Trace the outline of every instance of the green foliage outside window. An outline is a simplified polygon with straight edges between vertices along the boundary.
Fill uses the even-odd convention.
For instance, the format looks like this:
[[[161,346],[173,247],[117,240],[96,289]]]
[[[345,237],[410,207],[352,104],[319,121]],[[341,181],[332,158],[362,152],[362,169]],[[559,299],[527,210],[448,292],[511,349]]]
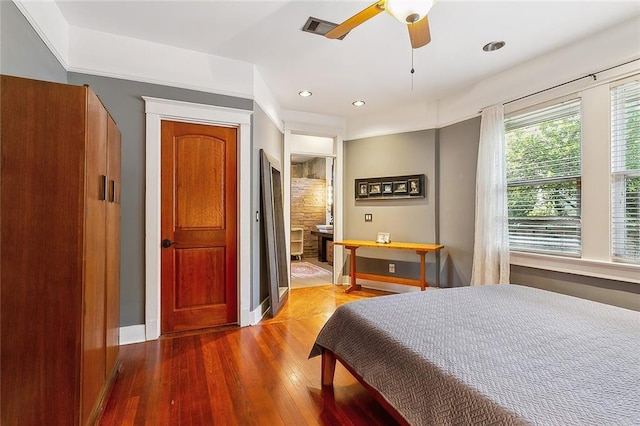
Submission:
[[[511,187],[509,195],[509,217],[552,216],[574,216],[579,215],[576,199],[575,186],[560,182],[517,187],[513,184],[528,181],[535,181],[580,176],[580,116],[570,116],[506,132],[507,149],[506,154],[507,180]]]
[[[581,254],[580,194],[581,174],[581,128],[579,106],[579,101],[574,101],[573,109],[561,105],[537,112],[528,117],[524,115],[506,122],[506,162],[508,186],[507,190],[510,245],[511,249],[518,250],[575,254]]]
[[[637,82],[629,83],[612,89],[612,180],[613,184],[612,193],[612,207],[614,212],[612,219],[613,248],[612,256],[618,260],[640,262],[640,88]]]

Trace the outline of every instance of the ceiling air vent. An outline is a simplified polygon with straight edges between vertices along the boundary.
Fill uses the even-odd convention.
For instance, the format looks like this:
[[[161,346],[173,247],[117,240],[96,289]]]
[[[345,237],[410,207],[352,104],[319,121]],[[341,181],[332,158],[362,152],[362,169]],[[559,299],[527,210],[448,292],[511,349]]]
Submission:
[[[329,31],[336,27],[338,24],[322,20],[317,18],[309,17],[302,29],[302,31],[323,36]],[[340,39],[344,39],[343,35]]]

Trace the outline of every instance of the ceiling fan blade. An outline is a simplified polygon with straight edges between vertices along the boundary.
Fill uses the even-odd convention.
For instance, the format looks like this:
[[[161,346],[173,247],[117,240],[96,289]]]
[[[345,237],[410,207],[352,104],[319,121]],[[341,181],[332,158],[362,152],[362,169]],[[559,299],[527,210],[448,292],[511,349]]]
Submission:
[[[336,39],[345,35],[354,28],[365,22],[380,13],[384,10],[384,5],[386,0],[381,0],[364,9],[326,33],[325,37],[332,39]]]
[[[428,16],[426,16],[419,21],[412,24],[407,25],[411,41],[412,48],[416,49],[424,46],[429,43],[431,39],[428,21]]]

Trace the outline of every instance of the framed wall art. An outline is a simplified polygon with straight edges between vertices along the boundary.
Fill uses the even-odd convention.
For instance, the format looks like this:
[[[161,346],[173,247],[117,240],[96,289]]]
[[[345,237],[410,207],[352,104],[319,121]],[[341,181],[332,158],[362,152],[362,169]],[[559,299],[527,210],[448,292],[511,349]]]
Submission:
[[[367,182],[358,182],[356,186],[356,198],[364,198],[368,197],[369,191],[369,187]]]
[[[394,181],[393,184],[393,193],[396,194],[400,194],[404,195],[407,194],[407,181],[402,180],[404,181]]]
[[[426,178],[424,174],[411,175],[388,177],[382,177],[355,179],[355,200],[362,200],[393,199],[404,198],[408,199],[413,198],[425,198],[426,188]]]

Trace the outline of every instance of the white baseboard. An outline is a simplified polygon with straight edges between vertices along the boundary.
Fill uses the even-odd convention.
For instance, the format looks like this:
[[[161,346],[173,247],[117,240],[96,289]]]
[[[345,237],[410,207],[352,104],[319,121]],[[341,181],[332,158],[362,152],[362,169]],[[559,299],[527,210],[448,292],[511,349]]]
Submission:
[[[120,345],[124,345],[136,343],[145,342],[146,341],[145,334],[145,324],[137,325],[122,327],[120,327]]]
[[[270,308],[270,300],[271,299],[267,298],[261,304],[254,312],[255,317],[255,321],[254,324],[256,324],[260,322],[264,317]]]
[[[241,327],[254,325],[260,322],[263,317],[266,313],[269,307],[269,300],[268,298],[253,311],[248,310],[241,310],[241,321],[240,323]]]
[[[147,327],[144,324],[131,326],[120,327],[120,345],[124,345],[143,342],[147,341],[146,330]],[[269,300],[268,298],[259,306],[253,311],[246,311],[242,313],[247,321],[246,325],[254,325],[260,322],[269,309]],[[157,335],[155,338],[151,338],[147,340],[153,340],[157,339]]]

